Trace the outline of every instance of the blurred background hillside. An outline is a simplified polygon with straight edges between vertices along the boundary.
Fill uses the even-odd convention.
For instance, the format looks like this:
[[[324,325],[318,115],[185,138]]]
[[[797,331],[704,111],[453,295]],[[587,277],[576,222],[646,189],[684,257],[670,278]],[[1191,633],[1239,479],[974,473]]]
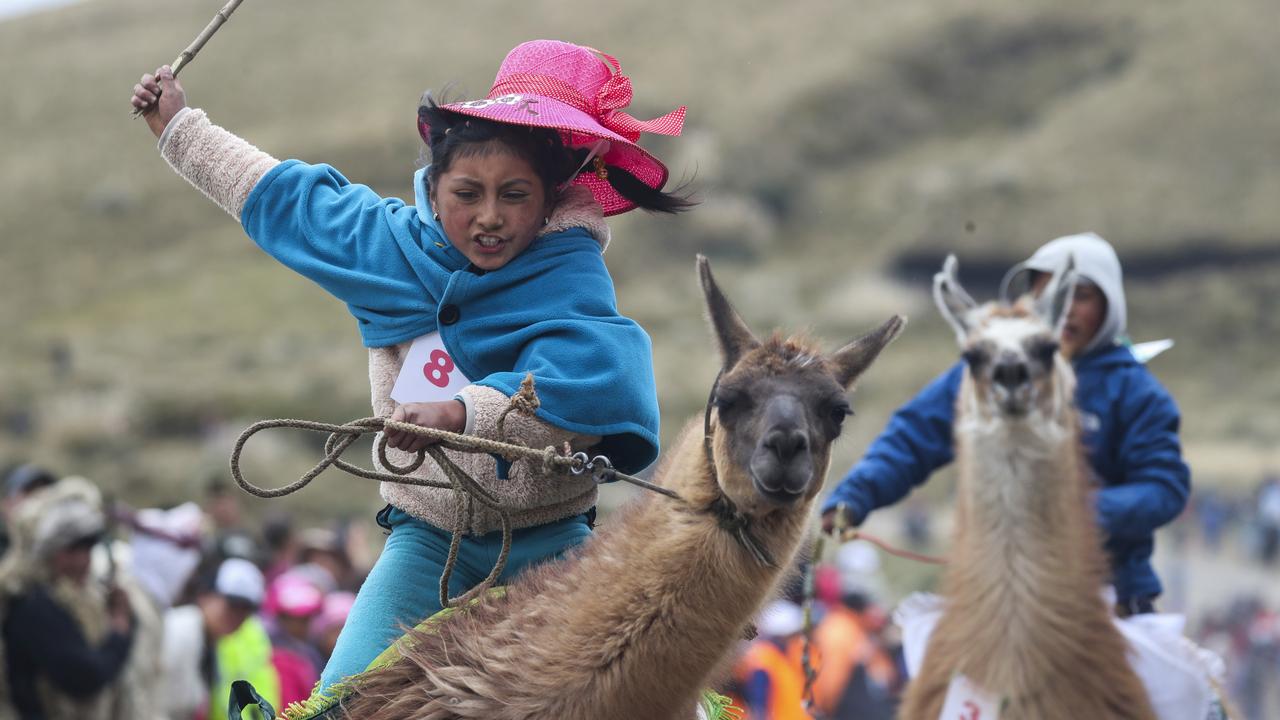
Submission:
[[[834,346],[899,311],[913,322],[854,395],[858,413],[837,450],[833,479],[859,455],[893,409],[952,361],[955,346],[928,298],[928,279],[948,251],[960,255],[962,277],[980,296],[991,296],[1003,270],[1052,237],[1092,229],[1115,244],[1126,267],[1133,339],[1173,338],[1178,344],[1150,366],[1183,407],[1185,450],[1198,486],[1245,496],[1263,474],[1280,469],[1280,282],[1280,48],[1274,0],[1084,4],[1014,0],[733,1],[583,3],[249,0],[181,77],[191,104],[276,157],[328,162],[383,194],[408,197],[421,143],[413,126],[419,94],[452,83],[458,96],[483,97],[504,52],[525,38],[550,37],[592,45],[618,56],[637,88],[634,115],[648,117],[688,104],[684,138],[643,140],[705,200],[692,214],[672,219],[633,215],[617,218],[608,256],[622,307],[653,335],[666,441],[704,401],[716,368],[693,275],[693,255],[705,251],[744,317],[756,327],[810,328]],[[0,20],[0,283],[0,461],[30,460],[93,478],[136,504],[164,504],[199,495],[210,479],[223,478],[231,441],[253,419],[288,416],[340,421],[369,414],[366,356],[344,307],[258,251],[233,221],[168,170],[143,122],[130,119],[128,97],[139,75],[173,59],[222,3],[91,0]],[[370,513],[380,505],[374,488],[342,476],[324,477],[309,491],[278,503],[322,517]],[[275,436],[253,450],[250,471],[260,482],[280,484],[304,471],[320,452],[317,439]],[[936,502],[951,492],[945,477],[926,490]],[[629,493],[611,488],[608,503]]]

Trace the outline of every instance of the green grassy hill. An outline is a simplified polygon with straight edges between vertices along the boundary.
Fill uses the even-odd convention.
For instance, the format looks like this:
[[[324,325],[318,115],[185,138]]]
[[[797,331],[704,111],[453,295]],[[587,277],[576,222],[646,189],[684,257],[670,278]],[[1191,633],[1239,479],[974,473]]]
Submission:
[[[407,196],[420,145],[413,123],[419,93],[453,82],[462,95],[482,96],[503,53],[524,38],[554,37],[593,45],[618,56],[636,84],[635,115],[653,116],[682,103],[690,107],[684,139],[644,141],[696,187],[705,204],[685,218],[619,217],[608,257],[624,308],[653,334],[667,439],[701,404],[715,371],[695,289],[692,254],[707,251],[744,316],[757,326],[809,327],[835,344],[899,311],[912,315],[912,325],[857,392],[859,414],[835,461],[840,469],[857,456],[894,407],[949,362],[954,350],[927,297],[927,276],[949,250],[960,254],[963,276],[992,289],[994,274],[1052,236],[1092,228],[1115,242],[1130,272],[1131,329],[1138,340],[1173,336],[1179,345],[1152,365],[1184,407],[1187,450],[1201,483],[1246,483],[1280,463],[1280,366],[1275,363],[1280,245],[1280,62],[1268,0],[1118,4],[1087,11],[1049,2],[800,2],[615,3],[596,7],[546,1],[437,4],[384,0],[373,6],[329,0],[249,0],[182,76],[191,103],[275,156],[329,162],[383,193]],[[0,461],[30,457],[128,489],[129,498],[165,501],[192,493],[199,478],[222,472],[231,437],[251,419],[288,415],[336,420],[368,414],[365,355],[343,306],[264,257],[229,218],[167,169],[141,121],[130,120],[127,98],[139,75],[176,56],[220,4],[92,0],[82,4],[0,23],[0,77],[8,99],[0,107],[0,272],[5,298],[0,305]],[[253,455],[254,470],[279,482],[301,470],[317,447],[278,437]],[[294,503],[318,511],[375,504],[372,490],[336,478]]]

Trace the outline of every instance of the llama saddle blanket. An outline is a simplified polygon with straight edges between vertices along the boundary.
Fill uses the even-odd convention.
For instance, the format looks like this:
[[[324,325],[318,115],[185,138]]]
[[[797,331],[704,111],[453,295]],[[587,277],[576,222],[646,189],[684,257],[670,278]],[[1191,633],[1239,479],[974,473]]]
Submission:
[[[1138,615],[1127,618],[1114,618],[1114,623],[1129,644],[1129,660],[1134,670],[1145,685],[1159,720],[1202,720],[1213,716],[1217,698],[1210,681],[1222,683],[1225,673],[1223,661],[1215,654],[1194,644],[1184,635],[1185,619],[1183,615],[1159,613]],[[939,594],[915,593],[902,601],[894,612],[894,622],[902,629],[904,657],[909,675],[915,676],[921,668],[931,632],[943,614],[945,600]],[[1108,597],[1107,602],[1113,606],[1115,597]]]

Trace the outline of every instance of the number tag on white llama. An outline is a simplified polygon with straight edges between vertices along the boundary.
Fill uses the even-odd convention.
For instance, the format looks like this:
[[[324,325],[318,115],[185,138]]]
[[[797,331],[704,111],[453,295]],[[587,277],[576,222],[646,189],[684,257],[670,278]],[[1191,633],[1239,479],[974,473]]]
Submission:
[[[950,683],[939,720],[997,720],[1000,714],[1001,698],[985,690],[962,675],[957,674]]]
[[[405,358],[390,397],[401,404],[413,402],[433,402],[453,399],[459,390],[470,384],[470,380],[458,369],[445,347],[438,331],[418,338],[413,342]]]

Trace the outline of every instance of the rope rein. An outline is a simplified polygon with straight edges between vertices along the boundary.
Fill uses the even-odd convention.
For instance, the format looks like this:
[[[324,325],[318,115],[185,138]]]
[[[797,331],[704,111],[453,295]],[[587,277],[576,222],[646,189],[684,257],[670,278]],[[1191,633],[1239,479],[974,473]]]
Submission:
[[[375,417],[339,424],[293,419],[260,420],[245,429],[237,439],[230,458],[230,472],[240,488],[257,497],[277,498],[299,491],[330,467],[336,467],[354,476],[385,482],[453,490],[455,509],[449,552],[440,580],[440,602],[443,609],[468,603],[495,583],[504,569],[510,552],[512,535],[511,511],[499,498],[479,484],[449,458],[443,450],[496,455],[511,463],[523,461],[545,474],[564,473],[579,475],[588,472],[597,484],[621,480],[675,499],[682,499],[675,491],[618,471],[604,455],[590,457],[584,452],[572,453],[567,443],[562,453],[550,446],[541,451],[526,446]],[[324,457],[297,480],[281,488],[265,488],[252,484],[244,477],[241,467],[242,452],[249,439],[257,433],[274,428],[291,428],[328,434],[324,448]],[[499,516],[502,534],[500,555],[485,580],[456,598],[448,597],[448,584],[456,564],[463,536],[472,522],[476,503]],[[342,454],[363,435],[384,431],[398,431],[432,439],[435,443],[419,451],[412,462],[404,466],[396,465],[387,455],[388,440],[384,432],[376,444],[377,460],[391,472],[367,469],[341,459]],[[520,390],[498,420],[498,434],[505,438],[505,419],[512,410],[532,415],[539,405],[530,378],[526,378]],[[423,465],[429,456],[445,476],[444,481],[408,475]]]
[[[497,455],[509,462],[536,461],[542,471],[567,471],[576,475],[589,471],[598,483],[621,480],[675,499],[681,499],[677,492],[640,478],[617,471],[605,456],[598,455],[591,459],[584,451],[566,455],[551,446],[541,451],[525,446],[375,417],[369,417],[341,424],[292,419],[263,420],[250,425],[238,438],[231,456],[232,474],[242,489],[258,497],[269,498],[281,497],[300,490],[329,467],[336,467],[352,475],[385,482],[434,487],[453,487],[448,483],[406,476],[423,464],[426,456],[453,465],[439,450],[444,448],[460,452]],[[280,488],[262,488],[245,480],[239,466],[241,453],[248,439],[259,432],[274,428],[291,428],[330,434],[325,445],[325,456],[315,466],[296,481]],[[387,442],[385,434],[377,444],[378,459],[391,473],[367,469],[340,459],[344,451],[362,435],[379,433],[385,430],[400,431],[432,439],[436,443],[421,451],[409,466],[397,466],[386,456]]]
[[[814,607],[816,603],[816,569],[823,557],[827,533],[819,531],[813,545],[812,555],[803,577],[803,613],[801,662],[804,682],[802,697],[806,712],[815,715],[813,688],[819,669],[814,665],[813,634],[815,628]],[[900,549],[877,537],[850,526],[844,503],[837,505],[831,536],[840,544],[860,539],[868,541],[882,551],[895,556],[927,564],[946,565],[945,559]]]
[[[293,419],[262,420],[247,427],[236,440],[230,458],[230,470],[235,482],[245,491],[260,498],[278,498],[299,491],[331,466],[355,476],[385,482],[453,490],[455,511],[448,557],[440,580],[439,597],[442,608],[456,607],[471,601],[497,581],[506,565],[511,545],[511,510],[447,457],[444,450],[495,455],[512,464],[523,460],[546,475],[564,471],[577,476],[588,472],[597,484],[620,480],[677,500],[685,500],[675,491],[617,470],[607,456],[573,452],[566,441],[562,452],[550,445],[542,451],[505,441],[505,420],[513,410],[533,417],[540,405],[529,374],[497,420],[500,441],[372,416],[342,424]],[[242,450],[252,436],[272,428],[291,428],[327,434],[323,458],[299,479],[281,488],[263,488],[247,481],[241,469]],[[448,583],[458,559],[462,538],[472,521],[476,503],[498,515],[502,532],[502,547],[498,558],[486,579],[457,598],[449,598]],[[719,527],[729,533],[761,566],[774,568],[777,564],[753,533],[749,517],[741,513],[724,491],[704,510],[715,516]],[[411,463],[402,467],[388,459],[386,431],[396,431],[429,439],[434,442],[418,452]],[[362,435],[383,432],[376,444],[377,461],[390,472],[364,468],[341,459],[342,454]],[[704,415],[704,448],[710,479],[719,487],[712,443],[711,413],[722,372],[713,384]],[[424,464],[429,456],[447,478],[443,481],[409,475]]]
[[[942,566],[948,564],[944,558],[914,552],[896,547],[878,537],[856,528],[848,528],[837,534],[842,543],[857,540],[864,540],[874,545],[882,551],[888,554],[922,563]]]
[[[776,568],[774,560],[752,533],[749,517],[741,513],[731,499],[721,490],[719,495],[708,509],[717,519],[719,527],[734,537],[753,557],[763,567]],[[716,487],[720,488],[714,457],[711,413],[716,395],[724,370],[722,369],[715,378],[705,407],[703,447],[706,461],[711,480]]]
[[[813,662],[814,607],[816,599],[816,568],[822,558],[825,541],[825,533],[819,532],[814,542],[812,554],[803,578],[803,598],[802,609],[803,613],[801,662],[803,677],[802,701],[805,712],[812,716],[814,712],[813,686],[817,676],[817,669]]]

